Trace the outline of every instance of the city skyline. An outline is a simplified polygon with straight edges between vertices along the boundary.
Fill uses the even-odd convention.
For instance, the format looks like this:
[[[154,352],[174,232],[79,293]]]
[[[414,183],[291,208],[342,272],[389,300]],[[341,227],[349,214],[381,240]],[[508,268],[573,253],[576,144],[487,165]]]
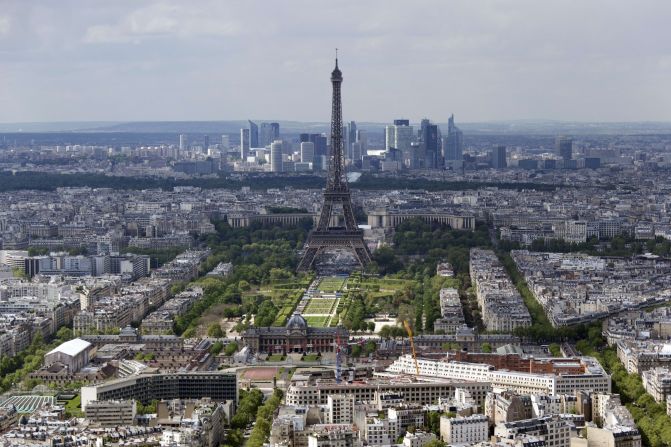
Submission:
[[[671,447],[671,39],[664,39],[670,4],[655,0],[633,5],[620,0],[516,0],[316,1],[45,0],[0,0],[0,315],[0,446],[134,445],[184,447]]]
[[[671,121],[669,78],[671,58],[663,21],[671,5],[653,1],[629,7],[624,3],[596,1],[555,4],[521,1],[499,4],[487,1],[476,6],[465,2],[421,2],[411,9],[396,2],[346,2],[334,7],[299,2],[226,4],[201,2],[191,6],[175,2],[121,2],[113,4],[72,1],[58,4],[5,1],[0,17],[0,50],[4,55],[0,102],[7,105],[0,113],[0,122],[99,121],[184,121],[240,119],[265,115],[276,120],[327,121],[328,100],[320,74],[330,65],[335,46],[341,49],[340,59],[348,74],[344,116],[359,121],[388,122],[401,115],[417,122],[426,117],[443,124],[454,112],[462,122],[538,119],[570,121]]]

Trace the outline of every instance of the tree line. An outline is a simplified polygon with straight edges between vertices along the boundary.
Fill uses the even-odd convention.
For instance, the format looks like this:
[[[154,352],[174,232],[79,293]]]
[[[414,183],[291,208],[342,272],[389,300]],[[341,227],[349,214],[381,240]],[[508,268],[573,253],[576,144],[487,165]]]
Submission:
[[[12,172],[8,171],[0,171],[0,192],[23,190],[36,190],[53,191],[60,187],[83,187],[131,190],[157,189],[170,190],[177,186],[192,186],[207,189],[239,189],[244,186],[257,190],[272,188],[320,189],[326,186],[324,176],[310,174],[290,175],[261,174],[247,175],[240,178],[232,178],[223,173],[215,177],[180,179],[173,178],[113,176],[88,173],[69,174],[31,171]],[[358,181],[352,184],[353,189],[371,190],[407,189],[435,191],[454,190],[471,190],[489,187],[495,187],[501,189],[551,191],[564,186],[540,183],[531,183],[460,181],[444,181],[402,177],[389,178],[366,173]]]

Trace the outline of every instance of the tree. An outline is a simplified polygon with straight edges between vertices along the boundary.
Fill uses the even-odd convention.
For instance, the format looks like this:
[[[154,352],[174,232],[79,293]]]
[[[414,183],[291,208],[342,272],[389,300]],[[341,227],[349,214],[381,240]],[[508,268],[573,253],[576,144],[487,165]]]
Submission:
[[[481,344],[481,349],[483,353],[490,353],[492,352],[492,348],[490,343],[486,342],[485,342]]]
[[[211,337],[219,338],[224,337],[224,334],[219,323],[213,323],[208,326],[207,335]]]
[[[224,350],[224,354],[227,356],[231,356],[232,355],[236,352],[238,348],[238,344],[234,342],[227,344]]]
[[[426,418],[427,422],[427,427],[429,431],[439,436],[440,434],[440,418],[441,416],[439,412],[429,411]]]
[[[277,268],[272,268],[270,271],[270,278],[271,282],[276,282],[284,280],[288,280],[292,278],[293,276],[290,272],[285,269]]]
[[[157,410],[158,400],[152,400],[149,404],[145,405],[143,405],[140,401],[136,401],[137,409],[137,414],[143,415],[148,414],[153,414],[157,412]]]
[[[457,351],[461,349],[461,347],[458,343],[452,342],[447,342],[442,344],[442,349],[445,351]]]
[[[367,356],[371,354],[377,350],[377,345],[374,341],[370,340],[366,342],[364,350]]]
[[[372,255],[373,261],[377,267],[377,272],[382,275],[398,272],[403,266],[392,248],[388,247],[379,247]]]
[[[73,330],[65,326],[63,326],[58,330],[56,334],[56,338],[62,343],[63,342],[71,340],[73,337]]]
[[[359,345],[353,345],[351,348],[351,354],[352,356],[357,358],[361,356],[362,350],[361,346]]]
[[[255,325],[258,327],[267,327],[271,326],[277,316],[280,310],[275,306],[271,300],[267,300],[262,302],[258,309],[255,319]]]
[[[223,350],[224,346],[222,342],[221,341],[217,341],[211,345],[209,351],[212,355],[217,355]]]
[[[387,339],[391,338],[391,327],[393,327],[389,325],[385,325],[378,331],[378,335],[382,338]]]

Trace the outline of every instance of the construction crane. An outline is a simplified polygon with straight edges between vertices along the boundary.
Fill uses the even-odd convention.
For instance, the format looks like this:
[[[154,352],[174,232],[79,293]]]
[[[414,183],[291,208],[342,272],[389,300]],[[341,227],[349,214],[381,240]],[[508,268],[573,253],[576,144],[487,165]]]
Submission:
[[[403,320],[403,324],[407,333],[409,337],[412,354],[416,370],[416,375],[418,376],[420,375],[420,371],[419,366],[416,355],[413,338],[413,333],[411,328],[407,320]]]

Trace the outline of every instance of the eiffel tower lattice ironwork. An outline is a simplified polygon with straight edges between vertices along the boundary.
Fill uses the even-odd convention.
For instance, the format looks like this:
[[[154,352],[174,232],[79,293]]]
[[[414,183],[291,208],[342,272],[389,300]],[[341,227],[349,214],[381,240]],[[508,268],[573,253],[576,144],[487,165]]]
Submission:
[[[352,251],[362,268],[371,263],[371,255],[363,239],[363,231],[358,228],[352,206],[350,192],[345,174],[343,159],[342,112],[341,95],[342,73],[338,67],[338,60],[336,54],[335,68],[330,76],[333,88],[332,101],[331,134],[331,143],[328,166],[329,167],[326,187],[324,193],[323,205],[317,226],[309,235],[304,248],[304,253],[298,267],[298,271],[307,271],[312,268],[316,257],[326,249],[346,249]],[[341,205],[344,218],[344,226],[331,227],[334,211],[337,205]]]

